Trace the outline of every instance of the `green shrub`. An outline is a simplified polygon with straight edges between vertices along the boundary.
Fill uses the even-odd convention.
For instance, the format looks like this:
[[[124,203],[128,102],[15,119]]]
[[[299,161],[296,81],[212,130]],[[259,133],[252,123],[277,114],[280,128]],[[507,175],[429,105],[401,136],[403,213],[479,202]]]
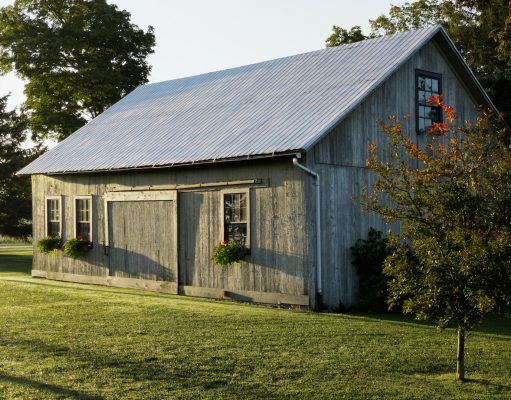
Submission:
[[[55,252],[61,245],[61,240],[59,237],[55,237],[47,236],[37,241],[36,246],[37,250],[41,253],[44,254],[51,254]]]
[[[387,287],[388,279],[383,272],[384,262],[388,254],[388,243],[387,239],[383,237],[383,233],[370,227],[367,240],[358,239],[355,245],[351,247],[352,265],[356,268],[359,279],[360,300],[359,307],[364,310],[368,310],[378,312],[384,312],[388,310],[387,301],[388,295],[388,291]]]
[[[241,261],[246,254],[246,250],[244,246],[238,242],[234,241],[221,241],[218,245],[214,247],[212,257],[213,262],[218,265],[225,266]]]
[[[74,238],[66,241],[63,246],[64,248],[64,254],[67,256],[75,259],[84,258],[92,247],[92,242],[86,240],[82,240]]]

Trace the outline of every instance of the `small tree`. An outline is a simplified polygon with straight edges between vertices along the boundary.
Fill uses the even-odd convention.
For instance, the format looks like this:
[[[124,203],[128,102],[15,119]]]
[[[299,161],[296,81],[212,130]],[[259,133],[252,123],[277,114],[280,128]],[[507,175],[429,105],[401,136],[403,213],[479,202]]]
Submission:
[[[385,261],[385,273],[391,278],[389,286],[390,306],[404,300],[403,311],[414,315],[419,319],[433,319],[440,328],[455,327],[458,333],[457,380],[463,380],[465,375],[464,364],[465,334],[487,314],[508,309],[511,302],[511,151],[507,133],[493,113],[482,113],[475,124],[455,127],[455,110],[443,104],[440,96],[428,100],[442,107],[447,122],[435,123],[427,133],[429,144],[421,150],[401,128],[401,122],[394,118],[382,127],[390,145],[389,160],[378,160],[376,145],[371,145],[367,166],[376,173],[376,180],[371,191],[362,196],[366,208],[377,212],[389,222],[400,222],[401,233],[392,237],[394,251]]]

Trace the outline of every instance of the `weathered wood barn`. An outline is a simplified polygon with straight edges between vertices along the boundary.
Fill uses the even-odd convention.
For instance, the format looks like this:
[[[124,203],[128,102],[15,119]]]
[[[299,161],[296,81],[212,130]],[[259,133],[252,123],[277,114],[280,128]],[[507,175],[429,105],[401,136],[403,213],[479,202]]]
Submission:
[[[405,124],[415,142],[422,143],[425,129],[442,116],[440,110],[425,101],[429,96],[442,93],[446,103],[455,107],[460,121],[474,119],[477,105],[494,107],[441,26],[424,29],[202,75],[141,86],[18,173],[32,175],[34,240],[52,234],[67,239],[80,235],[94,243],[86,258],[77,260],[64,256],[61,251],[48,255],[35,252],[32,276],[59,280],[156,290],[177,294],[316,307],[320,301],[327,307],[351,306],[357,302],[357,276],[350,262],[350,247],[372,227],[385,228],[377,216],[364,213],[351,198],[372,180],[364,165],[368,144],[381,142],[381,131],[375,121],[393,115],[410,117]],[[242,262],[226,267],[215,266],[211,259],[213,247],[223,240],[242,240],[251,251]]]

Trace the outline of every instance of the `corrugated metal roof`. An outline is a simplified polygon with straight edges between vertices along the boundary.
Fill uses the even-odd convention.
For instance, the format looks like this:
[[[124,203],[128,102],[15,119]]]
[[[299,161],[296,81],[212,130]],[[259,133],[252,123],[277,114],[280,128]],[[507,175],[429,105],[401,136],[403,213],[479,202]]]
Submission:
[[[442,28],[437,26],[420,30],[401,33],[351,44],[206,74],[141,86],[19,172],[23,174],[77,172],[151,167],[261,156],[309,149],[326,133]]]

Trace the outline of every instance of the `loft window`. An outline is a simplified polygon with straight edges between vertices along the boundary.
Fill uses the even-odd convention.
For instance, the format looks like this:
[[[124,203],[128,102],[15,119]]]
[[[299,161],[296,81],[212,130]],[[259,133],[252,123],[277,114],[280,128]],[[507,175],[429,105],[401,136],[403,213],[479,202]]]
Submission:
[[[76,196],[75,199],[75,237],[79,239],[87,240],[92,241],[92,220],[91,216],[92,202],[92,196]]]
[[[47,196],[46,199],[46,235],[53,237],[62,237],[62,201],[60,196]]]
[[[428,99],[432,96],[436,96],[442,93],[442,84],[441,75],[430,72],[416,70],[416,127],[418,133],[425,133],[433,124],[433,122],[442,122],[442,110],[440,106],[435,105],[428,103]]]
[[[236,241],[242,244],[248,248],[250,247],[250,216],[249,193],[249,189],[244,190],[234,191],[223,191],[222,194],[223,228],[223,239],[227,241]]]

